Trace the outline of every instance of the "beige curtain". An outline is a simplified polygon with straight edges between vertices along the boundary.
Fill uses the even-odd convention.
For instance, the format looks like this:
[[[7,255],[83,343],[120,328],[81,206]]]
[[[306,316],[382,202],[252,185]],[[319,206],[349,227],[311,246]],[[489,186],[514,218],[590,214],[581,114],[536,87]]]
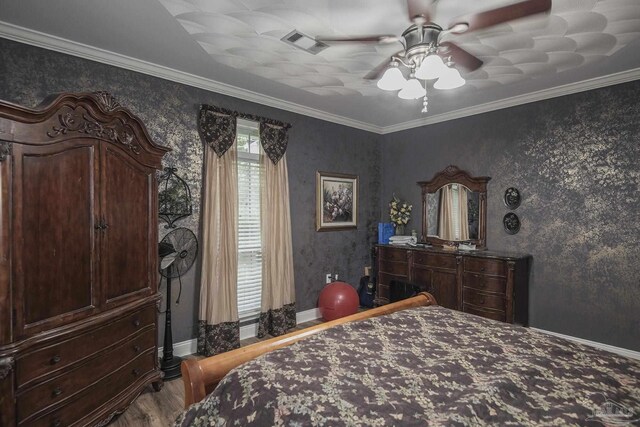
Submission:
[[[455,227],[453,215],[453,190],[451,185],[446,185],[441,188],[441,192],[438,235],[442,239],[447,240],[451,240],[455,238]]]
[[[286,156],[285,154],[275,165],[261,149],[260,162],[263,175],[261,197],[261,222],[263,255],[262,278],[262,292],[261,311],[258,328],[258,338],[268,334],[276,336],[284,334],[287,330],[296,326],[294,277],[288,178]]]
[[[469,240],[469,231],[468,208],[468,189],[462,185],[458,185],[458,204],[460,227],[460,233],[459,240]]]
[[[239,347],[239,324],[237,304],[237,207],[238,203],[237,184],[237,153],[234,143],[220,158],[210,146],[205,145],[205,169],[202,227],[202,262],[199,319],[198,354],[209,356]]]

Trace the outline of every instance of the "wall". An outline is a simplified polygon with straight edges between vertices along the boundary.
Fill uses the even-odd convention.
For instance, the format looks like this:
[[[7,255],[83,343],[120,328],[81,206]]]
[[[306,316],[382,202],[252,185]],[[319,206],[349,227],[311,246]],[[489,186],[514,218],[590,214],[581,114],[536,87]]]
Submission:
[[[640,83],[636,82],[550,100],[387,135],[380,136],[124,70],[0,39],[0,98],[28,106],[36,106],[46,95],[57,92],[107,90],[144,120],[153,139],[174,149],[164,163],[177,166],[190,185],[196,202],[194,216],[178,224],[198,232],[202,149],[194,124],[199,103],[210,103],[245,112],[263,115],[292,123],[288,154],[297,299],[299,311],[314,308],[325,272],[334,272],[355,285],[369,257],[369,245],[375,241],[375,225],[380,217],[387,220],[386,203],[393,193],[414,203],[414,217],[418,219],[420,196],[416,182],[427,179],[451,163],[478,175],[489,175],[488,240],[490,248],[529,252],[534,258],[530,290],[532,326],[640,351],[640,249],[640,224],[638,220],[640,177],[640,105]],[[315,170],[358,174],[360,178],[360,210],[358,231],[317,233],[315,229]],[[192,338],[198,287],[197,267],[182,278],[184,289],[181,303],[173,306],[175,342]],[[507,210],[502,203],[502,193],[509,185],[519,187],[525,199],[516,212],[522,218],[522,230],[515,237],[504,234],[500,220]],[[420,229],[420,224],[414,221],[408,228]]]
[[[380,136],[351,128],[264,106],[78,58],[0,39],[0,99],[28,106],[36,106],[49,94],[68,91],[108,91],[143,120],[153,140],[174,150],[165,157],[165,166],[175,166],[190,186],[195,203],[193,216],[177,223],[190,228],[198,235],[200,212],[199,208],[202,174],[202,146],[195,126],[199,104],[208,103],[243,112],[260,115],[292,123],[287,154],[290,188],[295,279],[298,311],[315,308],[319,291],[324,287],[324,273],[338,273],[342,279],[357,285],[364,265],[369,265],[369,249],[376,236],[375,229],[380,213]],[[360,198],[357,230],[319,233],[315,231],[315,170],[358,174]],[[174,343],[193,338],[199,286],[197,265],[182,278],[183,290],[181,303],[172,307]],[[174,281],[174,300],[177,295],[177,281]],[[161,226],[161,234],[167,231]]]
[[[431,179],[435,173],[452,163],[473,174],[492,176],[488,189],[488,248],[531,253],[534,259],[530,287],[530,318],[531,326],[640,351],[640,223],[638,215],[640,208],[640,81],[544,101],[383,136],[383,161],[382,210],[386,216],[386,202],[394,192],[419,207],[420,193],[416,181]],[[512,186],[520,189],[524,199],[517,211],[523,225],[519,234],[511,236],[504,232],[501,221],[507,210],[502,201],[505,189]],[[419,224],[408,227],[420,229]]]

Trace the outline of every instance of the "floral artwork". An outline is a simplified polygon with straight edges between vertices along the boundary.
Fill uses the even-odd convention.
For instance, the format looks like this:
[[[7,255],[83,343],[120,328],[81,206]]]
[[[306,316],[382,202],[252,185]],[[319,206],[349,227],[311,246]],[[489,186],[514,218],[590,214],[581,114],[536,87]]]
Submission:
[[[321,172],[317,172],[317,205],[316,209],[317,221],[317,231],[321,231],[342,230],[357,227],[357,176],[342,174]]]
[[[390,215],[390,219],[396,228],[399,227],[403,227],[407,225],[411,217],[412,205],[403,202],[394,195],[392,200],[389,203]]]

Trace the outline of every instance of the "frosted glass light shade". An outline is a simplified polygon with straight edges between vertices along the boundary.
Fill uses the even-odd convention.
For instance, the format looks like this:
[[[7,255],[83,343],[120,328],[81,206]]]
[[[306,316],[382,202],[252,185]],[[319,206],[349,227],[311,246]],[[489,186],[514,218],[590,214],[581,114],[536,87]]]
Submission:
[[[430,80],[439,78],[443,75],[448,71],[448,67],[444,64],[441,58],[436,54],[431,54],[426,57],[422,62],[420,66],[415,73],[415,77],[424,80]]]
[[[377,83],[378,88],[385,90],[390,90],[390,91],[402,89],[405,85],[406,81],[400,70],[396,67],[393,67],[386,70],[382,77]]]
[[[452,89],[460,87],[465,84],[465,80],[461,76],[458,70],[454,68],[448,68],[445,74],[444,74],[434,83],[434,88],[442,90]]]
[[[412,79],[407,80],[406,84],[398,94],[398,97],[405,99],[416,99],[422,97],[426,94],[426,90],[422,86],[418,80],[414,78],[410,78]]]

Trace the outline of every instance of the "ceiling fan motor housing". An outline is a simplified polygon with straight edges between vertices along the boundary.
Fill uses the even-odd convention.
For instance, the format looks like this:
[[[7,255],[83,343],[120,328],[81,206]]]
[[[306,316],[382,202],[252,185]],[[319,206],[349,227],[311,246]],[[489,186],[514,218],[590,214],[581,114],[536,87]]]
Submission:
[[[405,41],[407,60],[417,66],[424,56],[431,52],[435,52],[438,46],[439,37],[442,31],[442,27],[432,23],[420,26],[416,25],[413,25],[403,32],[402,36]]]

